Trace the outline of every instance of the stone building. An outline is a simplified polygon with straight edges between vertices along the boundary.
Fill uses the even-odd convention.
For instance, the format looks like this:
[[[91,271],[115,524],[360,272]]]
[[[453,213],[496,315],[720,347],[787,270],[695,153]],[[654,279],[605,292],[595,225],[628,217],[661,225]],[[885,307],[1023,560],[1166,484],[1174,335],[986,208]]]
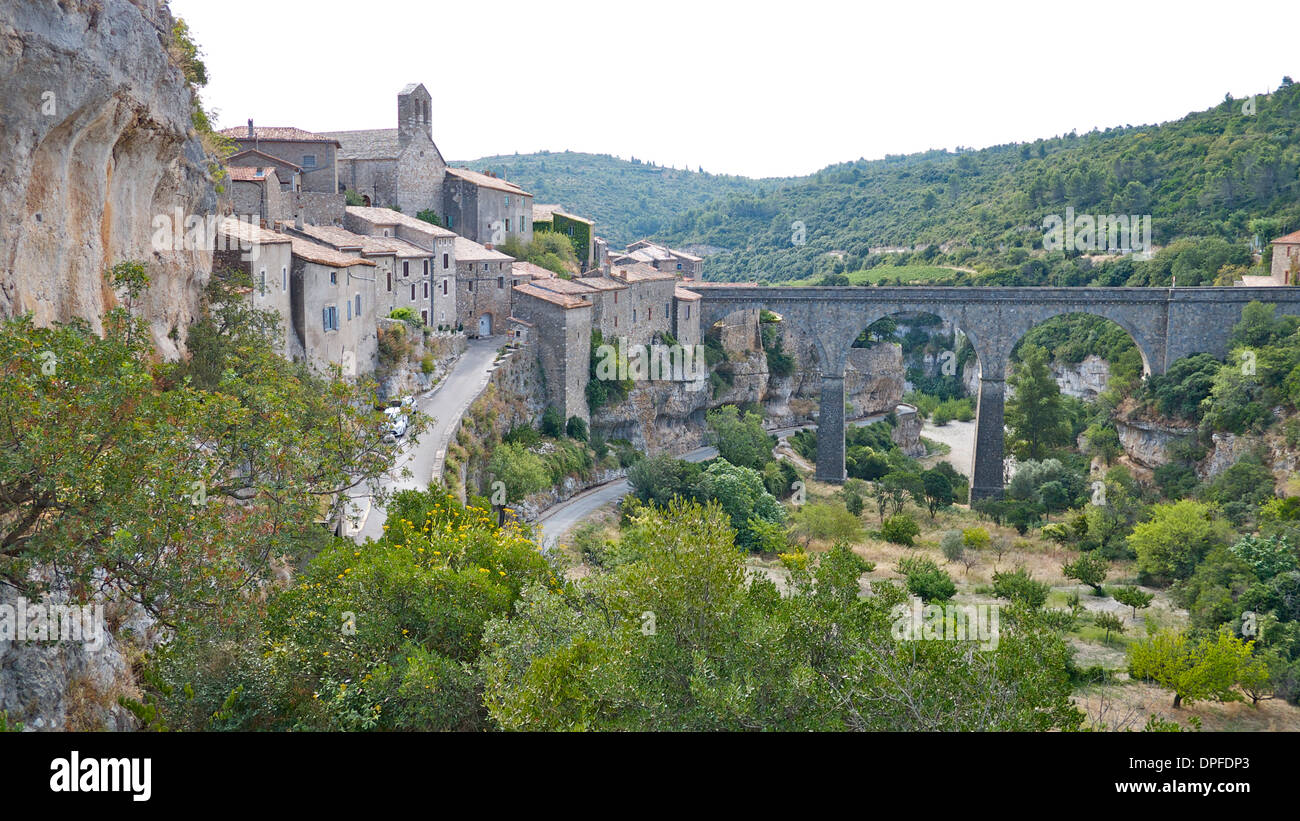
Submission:
[[[700,305],[701,295],[695,292],[677,285],[674,292],[674,316],[673,321],[674,335],[679,344],[686,346],[694,346],[703,342],[700,323]]]
[[[360,376],[374,371],[377,355],[377,322],[374,289],[376,264],[355,254],[350,254],[299,236],[291,236],[292,258],[290,273],[290,313],[297,346],[301,347],[305,361],[314,369],[325,371],[332,363],[340,366],[344,376]]]
[[[532,241],[532,195],[516,185],[494,176],[465,169],[448,167],[446,171],[443,193],[443,224],[467,239],[487,245],[499,245],[512,235],[525,243]]]
[[[1292,285],[1300,283],[1300,230],[1277,238],[1272,241],[1272,261],[1270,270],[1271,278],[1279,285]]]
[[[353,233],[377,237],[394,237],[430,253],[430,305],[429,324],[435,327],[453,327],[458,323],[456,273],[456,234],[449,230],[390,209],[382,208],[349,206],[346,210],[345,225]]]
[[[227,169],[232,206],[235,214],[253,216],[270,224],[291,218],[289,197],[293,196],[293,192],[284,192],[275,167],[233,166]]]
[[[255,127],[251,118],[246,128],[236,127],[222,130],[220,134],[235,141],[240,153],[253,150],[299,167],[300,191],[335,195],[340,191],[336,154],[341,145],[334,138],[293,127]]]
[[[627,246],[627,252],[612,259],[611,264],[615,266],[639,262],[650,265],[660,271],[671,272],[688,279],[699,279],[702,275],[702,258],[685,252],[654,243],[647,239],[643,239]]]
[[[301,357],[303,352],[295,346],[290,307],[290,269],[292,265],[291,237],[261,227],[257,224],[233,218],[226,218],[217,227],[218,234],[212,269],[216,276],[225,271],[237,270],[247,274],[252,284],[248,292],[249,303],[253,309],[276,312],[281,318],[277,349],[277,353],[288,358]]]
[[[611,340],[627,333],[631,326],[631,299],[628,293],[628,285],[605,276],[589,275],[574,280],[591,289],[590,300],[593,304],[592,319],[593,329],[598,330],[604,339]]]
[[[532,209],[532,221],[534,231],[554,231],[570,238],[573,244],[582,271],[587,272],[596,267],[596,261],[594,239],[594,221],[566,212],[557,204],[533,204]]]
[[[673,332],[674,301],[678,277],[672,273],[660,271],[645,263],[635,262],[611,268],[610,279],[628,286],[630,316],[627,330],[617,335],[626,336],[630,345],[641,345],[651,343],[658,334]]]
[[[434,253],[394,236],[373,236],[354,233],[341,227],[304,225],[301,229],[286,229],[292,234],[297,234],[345,253],[359,256],[376,264],[374,290],[375,312],[377,317],[388,317],[396,308],[408,308],[426,325],[433,324],[433,283],[435,279]]]
[[[463,237],[456,237],[455,246],[457,322],[470,337],[484,337],[496,334],[504,334],[508,329],[507,320],[512,315],[510,283],[514,276],[512,264],[515,260],[506,254],[492,250]]]
[[[278,180],[282,188],[287,191],[298,191],[301,186],[301,167],[287,160],[256,149],[246,149],[238,152],[228,157],[223,163],[230,169],[239,167],[268,168],[274,168]]]
[[[367,206],[397,207],[413,217],[423,211],[441,212],[446,163],[432,137],[432,97],[423,84],[409,84],[398,93],[397,128],[329,132],[325,135],[338,141],[341,147],[339,154],[339,181],[347,189],[356,192]]]
[[[536,353],[546,383],[548,404],[558,410],[565,419],[576,416],[586,421],[590,418],[586,398],[586,389],[590,371],[591,303],[582,297],[557,292],[540,287],[539,283],[553,280],[539,280],[532,283],[523,283],[512,288],[514,312],[509,321],[512,333],[524,335]]]

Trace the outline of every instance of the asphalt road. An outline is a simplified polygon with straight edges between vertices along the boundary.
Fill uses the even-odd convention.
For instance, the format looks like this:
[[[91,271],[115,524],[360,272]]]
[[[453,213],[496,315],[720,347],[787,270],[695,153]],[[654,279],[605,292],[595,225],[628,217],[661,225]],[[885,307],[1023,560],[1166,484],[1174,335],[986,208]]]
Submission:
[[[632,491],[628,480],[616,480],[588,490],[543,512],[535,522],[538,541],[548,552],[577,525],[606,505],[613,504]],[[717,456],[717,448],[705,447],[689,451],[678,458],[697,463]],[[816,428],[813,424],[768,430],[769,433],[779,438],[783,438],[805,428]],[[882,414],[855,420],[850,424],[862,426],[882,419],[886,416]]]
[[[451,372],[430,392],[417,399],[417,409],[433,418],[433,422],[419,438],[407,436],[398,452],[394,470],[381,479],[380,486],[389,490],[424,489],[434,479],[440,477],[451,435],[458,422],[488,383],[497,351],[503,342],[503,337],[491,337],[469,341],[467,350],[456,363]],[[358,529],[348,531],[348,536],[360,543],[369,538],[379,539],[386,516],[384,509],[372,504],[367,497],[356,501],[362,519]],[[402,467],[409,469],[410,475],[404,478],[397,478]]]

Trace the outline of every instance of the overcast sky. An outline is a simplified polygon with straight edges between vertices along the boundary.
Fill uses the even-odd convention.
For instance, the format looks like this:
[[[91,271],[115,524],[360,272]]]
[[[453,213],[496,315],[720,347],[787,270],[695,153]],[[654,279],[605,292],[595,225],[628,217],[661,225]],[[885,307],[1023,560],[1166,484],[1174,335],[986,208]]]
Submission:
[[[865,3],[859,0],[725,3],[700,0],[521,2],[374,0],[172,0],[173,11],[188,20],[210,71],[204,98],[222,128],[254,121],[319,131],[395,127],[397,91],[408,82],[424,82],[434,98],[434,138],[448,161],[543,150],[604,153],[719,173],[765,176],[805,175],[831,163],[939,148],[980,147],[1108,126],[1166,121],[1219,103],[1227,92],[1239,99],[1277,87],[1284,74],[1300,79],[1295,0],[1272,2],[1060,2]]]

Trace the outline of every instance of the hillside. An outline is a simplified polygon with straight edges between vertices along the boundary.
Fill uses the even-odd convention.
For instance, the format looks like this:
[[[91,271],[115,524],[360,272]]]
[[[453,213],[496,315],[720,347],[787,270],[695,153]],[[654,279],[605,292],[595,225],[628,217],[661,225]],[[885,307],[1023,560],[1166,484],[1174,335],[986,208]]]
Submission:
[[[831,166],[808,178],[759,181],[638,165],[607,156],[570,153],[483,158],[470,165],[500,172],[534,192],[539,202],[558,201],[595,219],[613,247],[647,234],[678,245],[705,245],[727,250],[709,257],[705,277],[721,280],[753,279],[779,281],[858,270],[881,261],[870,257],[870,247],[939,244],[922,260],[928,265],[946,263],[991,272],[1021,265],[1041,245],[1043,217],[1073,208],[1080,214],[1152,214],[1154,244],[1162,247],[1179,238],[1216,237],[1241,248],[1218,256],[1240,265],[1248,241],[1257,234],[1263,242],[1300,226],[1300,87],[1286,80],[1274,93],[1256,98],[1254,114],[1242,113],[1243,100],[1230,100],[1170,123],[1136,127],[1128,126],[976,150],[928,152]],[[1210,281],[1219,269],[1193,266],[1179,282]],[[793,244],[796,220],[806,227],[806,244]],[[1159,274],[1139,276],[1134,284],[1159,283]],[[1028,281],[1049,281],[1046,270],[1028,276]]]
[[[666,234],[684,211],[709,209],[728,196],[764,195],[789,182],[785,180],[759,180],[662,167],[637,160],[629,161],[608,155],[572,152],[492,156],[453,164],[493,172],[512,181],[534,195],[535,203],[560,203],[573,212],[596,220],[598,233],[618,248],[646,236]]]

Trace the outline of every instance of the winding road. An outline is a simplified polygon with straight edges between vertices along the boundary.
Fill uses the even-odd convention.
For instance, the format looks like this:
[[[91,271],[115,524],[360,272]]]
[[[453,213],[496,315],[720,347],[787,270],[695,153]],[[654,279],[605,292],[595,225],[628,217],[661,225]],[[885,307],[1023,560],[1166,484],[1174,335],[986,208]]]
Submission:
[[[616,502],[632,491],[630,484],[625,478],[598,485],[544,511],[534,523],[538,542],[548,552],[577,525],[603,507]],[[677,458],[692,462],[705,461],[718,455],[716,448],[709,446],[690,451]],[[800,430],[817,428],[815,423],[767,430],[768,433],[782,439]],[[860,426],[867,425],[885,418],[886,414],[878,414],[851,421],[853,425]]]
[[[473,402],[488,385],[502,337],[487,337],[468,341],[467,349],[444,379],[432,390],[417,399],[416,408],[434,420],[420,437],[407,437],[399,449],[393,470],[380,480],[380,486],[391,491],[410,489],[424,489],[441,475],[447,448],[458,423]],[[382,535],[386,514],[384,508],[372,504],[368,496],[354,501],[358,525],[348,529],[346,535],[360,544],[368,538],[378,539]],[[402,468],[410,469],[410,476],[398,478]]]

